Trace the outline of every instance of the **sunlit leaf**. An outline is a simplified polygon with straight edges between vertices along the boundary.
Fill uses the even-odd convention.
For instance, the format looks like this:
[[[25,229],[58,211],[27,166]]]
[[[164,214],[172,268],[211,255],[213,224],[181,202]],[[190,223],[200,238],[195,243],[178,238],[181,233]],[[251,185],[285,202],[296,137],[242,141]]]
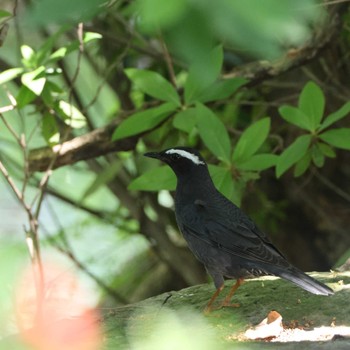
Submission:
[[[61,59],[65,57],[67,53],[67,49],[66,47],[62,47],[60,48],[54,52],[49,56],[48,63],[52,63]]]
[[[196,116],[197,124],[200,136],[203,141],[213,154],[215,154],[218,158],[223,160],[229,163],[230,161],[231,146],[229,136],[225,127],[221,120],[209,109],[202,104],[198,103],[196,106]]]
[[[73,128],[81,128],[85,126],[86,124],[86,119],[85,117],[76,107],[69,103],[65,101],[61,100],[60,102],[59,100],[59,109],[63,112],[64,116],[64,121],[65,123]]]
[[[276,170],[276,176],[279,177],[289,169],[293,165],[297,162],[304,156],[308,149],[311,142],[311,135],[302,135],[295,140],[291,145],[287,147],[284,151],[279,157],[277,161]]]
[[[257,152],[267,138],[270,128],[270,118],[264,118],[251,125],[243,132],[238,141],[235,147],[233,154],[233,161],[237,164],[244,161],[248,160],[251,156]]]
[[[0,85],[12,80],[19,76],[25,70],[22,68],[11,68],[0,73]]]
[[[83,42],[86,43],[87,43],[93,40],[97,40],[102,38],[102,35],[98,33],[94,32],[85,32],[83,38]]]
[[[342,149],[350,150],[350,128],[337,128],[339,129],[334,129],[326,131],[323,133],[319,135],[319,138],[325,142],[335,147]]]
[[[140,176],[131,182],[128,187],[129,190],[158,191],[163,189],[170,190],[174,190],[176,186],[176,177],[172,170],[167,166],[162,166],[160,167],[154,168],[144,173]]]
[[[306,84],[301,93],[299,97],[299,107],[302,112],[307,116],[311,130],[315,130],[319,127],[321,120],[323,116],[325,105],[325,99],[324,95],[322,91],[318,85],[311,81]]]
[[[21,78],[22,83],[26,86],[37,95],[39,96],[41,93],[44,87],[46,81],[46,77],[41,74],[45,72],[45,68],[44,66],[40,66],[40,67],[36,69],[33,71],[23,74]]]
[[[25,61],[29,62],[33,57],[35,55],[35,51],[29,46],[27,45],[23,45],[20,47],[21,51],[22,57]]]
[[[119,125],[115,130],[112,136],[113,141],[123,138],[141,133],[149,130],[154,128],[170,115],[176,108],[176,105],[172,103],[165,103],[160,106],[148,109],[134,114],[130,116]]]
[[[144,93],[163,101],[172,102],[176,104],[176,105],[180,105],[179,97],[174,87],[164,78],[159,74],[155,72],[147,70],[143,70],[131,68],[125,70],[125,73],[134,84],[139,89]]]

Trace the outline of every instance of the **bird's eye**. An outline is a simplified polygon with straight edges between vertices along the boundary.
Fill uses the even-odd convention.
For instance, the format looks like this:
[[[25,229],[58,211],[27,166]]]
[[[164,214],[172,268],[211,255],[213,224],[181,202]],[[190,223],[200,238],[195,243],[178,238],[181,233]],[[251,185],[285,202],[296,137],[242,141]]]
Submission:
[[[173,156],[171,157],[173,160],[177,160],[181,158],[179,154],[175,153],[171,155]]]

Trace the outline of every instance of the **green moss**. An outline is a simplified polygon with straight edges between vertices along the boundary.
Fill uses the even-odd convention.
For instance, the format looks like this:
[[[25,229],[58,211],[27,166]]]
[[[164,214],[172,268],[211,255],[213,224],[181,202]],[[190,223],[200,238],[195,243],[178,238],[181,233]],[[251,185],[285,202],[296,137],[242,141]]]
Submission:
[[[106,344],[106,349],[117,349],[127,345],[133,348],[133,341],[142,337],[147,340],[150,333],[155,340],[155,333],[159,327],[158,323],[170,314],[172,319],[176,319],[175,326],[169,320],[169,327],[162,327],[162,333],[157,336],[162,338],[167,336],[167,330],[171,331],[180,325],[184,328],[178,332],[184,331],[194,324],[203,327],[203,334],[210,332],[214,336],[219,348],[231,348],[242,336],[247,329],[261,322],[271,310],[276,310],[282,315],[284,324],[294,324],[311,327],[329,326],[333,324],[350,326],[349,298],[350,294],[350,273],[319,273],[312,275],[331,286],[336,292],[333,296],[327,297],[313,295],[304,291],[288,282],[277,278],[262,278],[248,281],[239,288],[233,298],[233,302],[241,304],[239,308],[225,308],[217,310],[206,316],[202,312],[211,295],[215,290],[213,284],[200,285],[184,289],[177,292],[166,293],[146,300],[136,304],[116,309],[104,318],[103,323],[105,328]],[[255,344],[262,346],[261,342],[240,342],[240,349],[243,344],[250,344],[251,348],[255,348]],[[234,281],[229,281],[220,298],[223,298]],[[276,346],[271,343],[271,347]]]

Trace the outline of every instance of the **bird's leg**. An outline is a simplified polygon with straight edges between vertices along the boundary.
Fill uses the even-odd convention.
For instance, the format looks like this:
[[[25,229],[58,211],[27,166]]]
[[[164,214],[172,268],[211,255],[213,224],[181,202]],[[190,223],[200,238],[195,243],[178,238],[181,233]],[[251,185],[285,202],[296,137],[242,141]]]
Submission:
[[[220,307],[239,307],[240,305],[236,303],[235,304],[231,304],[231,299],[235,292],[240,286],[243,283],[244,279],[242,278],[238,278],[236,282],[231,288],[229,292],[222,303]]]
[[[206,306],[204,310],[204,314],[208,314],[213,310],[217,308],[213,308],[212,305],[218,296],[224,288],[224,284],[223,284],[218,288],[217,289],[215,293],[214,293]]]

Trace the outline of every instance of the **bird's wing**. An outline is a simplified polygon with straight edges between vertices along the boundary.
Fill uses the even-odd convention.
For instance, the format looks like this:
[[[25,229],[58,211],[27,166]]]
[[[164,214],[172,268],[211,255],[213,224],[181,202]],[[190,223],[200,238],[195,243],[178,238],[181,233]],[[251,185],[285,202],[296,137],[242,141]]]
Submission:
[[[196,201],[194,204],[195,215],[183,216],[182,224],[187,233],[193,235],[209,244],[229,253],[249,260],[272,264],[288,264],[284,257],[272,243],[264,233],[257,228],[253,221],[230,202],[219,205],[208,204],[202,201]]]

